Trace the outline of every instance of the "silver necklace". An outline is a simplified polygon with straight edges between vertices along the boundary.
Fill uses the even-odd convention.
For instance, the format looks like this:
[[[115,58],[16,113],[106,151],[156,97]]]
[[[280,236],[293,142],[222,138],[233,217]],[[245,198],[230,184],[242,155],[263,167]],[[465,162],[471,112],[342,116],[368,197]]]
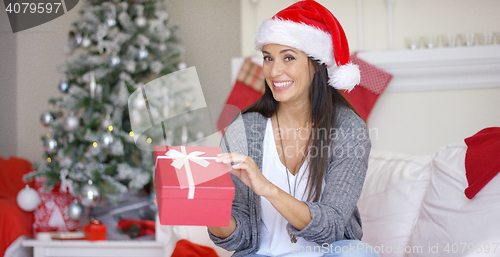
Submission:
[[[291,187],[289,179],[289,172],[286,164],[286,160],[284,152],[283,144],[282,140],[281,131],[279,123],[279,118],[277,112],[276,114],[278,129],[278,131],[280,139],[281,148],[284,162],[284,164],[286,171],[287,178],[287,182],[289,189],[289,193],[295,198],[296,187],[297,177],[295,177],[294,184],[294,190],[292,195],[292,192]],[[287,227],[287,232],[289,235],[291,243],[295,243],[297,242],[297,238],[293,235]],[[304,156],[302,160],[304,160],[305,156]],[[295,174],[298,175],[298,174],[299,173]]]
[[[288,127],[297,131],[298,131],[304,128],[308,125],[308,122],[307,122],[302,126],[298,128],[292,127],[287,124],[285,121],[286,120],[282,120],[286,126],[288,126]],[[278,117],[278,113],[276,113],[277,118]]]

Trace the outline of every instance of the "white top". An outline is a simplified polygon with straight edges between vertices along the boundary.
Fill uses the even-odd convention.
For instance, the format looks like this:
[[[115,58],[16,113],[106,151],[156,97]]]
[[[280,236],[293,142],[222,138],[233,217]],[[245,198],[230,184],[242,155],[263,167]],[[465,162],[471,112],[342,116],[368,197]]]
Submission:
[[[292,244],[286,228],[288,222],[272,205],[267,199],[261,196],[261,243],[260,248],[257,254],[269,256],[286,256],[293,253],[293,256],[322,256],[321,252],[311,253],[306,253],[307,249],[318,249],[318,243],[310,242],[302,238],[297,238],[297,244]],[[263,144],[263,154],[262,173],[268,180],[286,192],[290,193],[287,181],[287,171],[292,195],[296,186],[295,198],[302,201],[307,200],[308,192],[305,192],[309,172],[307,168],[309,162],[309,158],[306,159],[295,176],[288,172],[280,160],[276,148],[272,126],[271,119],[268,119]],[[304,253],[299,255],[296,253]]]

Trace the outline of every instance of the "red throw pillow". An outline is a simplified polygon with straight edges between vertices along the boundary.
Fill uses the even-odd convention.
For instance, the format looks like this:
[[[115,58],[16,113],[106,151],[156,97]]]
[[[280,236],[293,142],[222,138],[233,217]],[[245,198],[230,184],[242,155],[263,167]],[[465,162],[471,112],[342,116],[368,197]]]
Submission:
[[[18,192],[27,185],[23,180],[23,176],[31,171],[32,171],[32,164],[28,161],[24,159],[14,157],[10,157],[7,159],[0,157],[0,198],[12,199],[16,199]],[[33,188],[34,183],[28,184]]]
[[[171,257],[218,257],[218,256],[214,249],[204,246],[196,244],[184,239],[180,239],[177,243],[173,253],[172,253]]]
[[[23,180],[23,176],[32,170],[32,166],[30,162],[21,158],[11,157],[7,159],[0,157],[0,236],[0,256],[2,256],[10,244],[16,240],[19,236],[24,235],[32,236],[33,213],[21,210],[17,204],[17,193],[26,186]],[[33,187],[34,183],[29,184]]]

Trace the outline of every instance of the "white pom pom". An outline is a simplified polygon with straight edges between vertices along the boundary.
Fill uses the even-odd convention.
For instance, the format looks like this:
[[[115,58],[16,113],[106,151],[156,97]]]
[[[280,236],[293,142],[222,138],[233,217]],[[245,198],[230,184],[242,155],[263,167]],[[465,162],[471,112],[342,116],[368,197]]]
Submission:
[[[360,83],[360,71],[358,65],[353,64],[349,63],[339,67],[328,67],[329,79],[329,85],[335,88],[335,89],[351,91],[354,87]]]
[[[27,184],[26,187],[19,192],[17,196],[17,202],[19,207],[23,210],[29,212],[33,211],[38,207],[41,202],[41,200],[36,190],[32,189]]]

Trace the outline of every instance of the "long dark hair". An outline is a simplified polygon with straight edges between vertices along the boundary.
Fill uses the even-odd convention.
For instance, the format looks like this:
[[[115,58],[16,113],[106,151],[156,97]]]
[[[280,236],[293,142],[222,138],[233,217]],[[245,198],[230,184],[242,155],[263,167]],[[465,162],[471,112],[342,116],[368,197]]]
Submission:
[[[336,117],[337,108],[341,106],[347,107],[355,111],[351,104],[347,101],[339,91],[328,85],[328,73],[325,64],[320,64],[315,60],[311,59],[315,69],[315,73],[311,85],[309,93],[312,128],[309,153],[310,154],[309,173],[307,188],[309,188],[308,201],[312,201],[316,202],[320,199],[323,180],[330,151],[333,137],[329,133],[335,133]],[[275,114],[278,108],[278,103],[274,98],[266,80],[265,85],[265,92],[262,97],[253,104],[243,111],[243,113],[250,112],[257,112],[268,118]],[[317,152],[312,153],[313,149]]]

